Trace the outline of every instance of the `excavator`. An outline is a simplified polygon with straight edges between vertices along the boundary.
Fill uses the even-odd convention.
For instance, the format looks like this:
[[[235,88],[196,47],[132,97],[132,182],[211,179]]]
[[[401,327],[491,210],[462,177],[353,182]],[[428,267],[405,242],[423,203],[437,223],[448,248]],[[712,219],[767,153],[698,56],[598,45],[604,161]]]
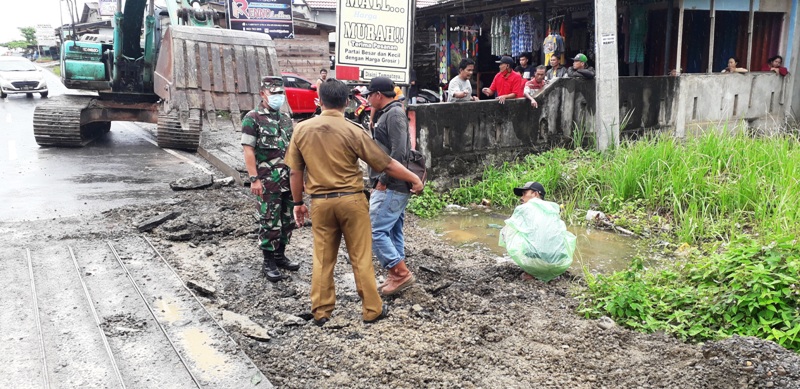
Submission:
[[[229,112],[235,128],[241,127],[241,112],[258,106],[261,76],[280,74],[275,46],[267,34],[215,28],[217,13],[209,7],[208,0],[166,0],[166,7],[155,5],[155,0],[126,0],[117,0],[117,10],[115,14],[113,42],[109,43],[76,40],[76,36],[62,44],[61,66],[62,80],[66,88],[96,91],[98,96],[72,95],[56,96],[38,105],[34,112],[33,129],[36,142],[41,146],[80,147],[111,129],[112,120],[157,123],[156,139],[159,147],[193,150],[198,148],[205,115],[211,128],[217,126],[217,110]]]

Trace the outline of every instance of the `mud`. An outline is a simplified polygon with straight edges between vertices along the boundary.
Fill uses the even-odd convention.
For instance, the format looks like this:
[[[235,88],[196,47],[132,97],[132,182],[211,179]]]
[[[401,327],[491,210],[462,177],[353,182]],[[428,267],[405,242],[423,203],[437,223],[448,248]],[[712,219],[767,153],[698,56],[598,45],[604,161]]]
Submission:
[[[375,324],[366,325],[361,322],[360,305],[345,251],[341,249],[336,271],[337,306],[331,321],[321,328],[308,321],[312,238],[309,226],[296,230],[286,254],[302,261],[301,268],[287,280],[273,284],[261,276],[261,256],[256,245],[255,203],[242,188],[220,188],[178,193],[156,206],[119,208],[95,217],[77,220],[61,219],[23,226],[32,230],[47,228],[48,239],[57,240],[77,236],[96,239],[137,234],[136,225],[165,211],[179,211],[181,216],[145,233],[185,281],[194,280],[217,289],[213,296],[199,298],[219,321],[225,311],[244,316],[265,329],[271,339],[258,341],[243,334],[239,325],[225,324],[227,330],[276,387],[295,388],[330,387],[367,388],[385,387],[480,388],[521,387],[584,388],[800,388],[800,356],[764,340],[737,337],[705,344],[689,344],[662,333],[642,334],[615,325],[609,320],[585,320],[574,313],[578,302],[570,296],[582,282],[568,273],[547,284],[534,280],[521,280],[522,271],[488,251],[447,245],[430,229],[420,227],[418,219],[408,216],[406,230],[408,264],[418,277],[418,284],[398,297],[387,299],[391,316]],[[136,323],[120,317],[105,324],[112,331],[138,330]],[[381,281],[386,272],[376,268],[376,273]]]

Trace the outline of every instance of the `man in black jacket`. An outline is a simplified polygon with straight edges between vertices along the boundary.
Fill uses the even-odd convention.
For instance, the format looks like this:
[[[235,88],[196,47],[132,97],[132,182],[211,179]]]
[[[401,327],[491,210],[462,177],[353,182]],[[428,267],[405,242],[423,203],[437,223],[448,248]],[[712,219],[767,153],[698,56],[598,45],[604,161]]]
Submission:
[[[595,75],[594,69],[586,64],[587,60],[586,55],[582,54],[577,54],[573,59],[573,66],[567,69],[567,77],[573,78],[577,78],[594,79]]]
[[[383,267],[388,270],[387,280],[377,288],[382,295],[391,295],[399,293],[411,286],[416,279],[406,265],[404,255],[404,237],[403,233],[404,213],[410,197],[410,191],[407,183],[390,177],[384,173],[374,171],[370,168],[370,177],[373,190],[370,197],[370,217],[372,226],[373,252]],[[404,165],[407,161],[410,142],[408,128],[408,120],[402,103],[394,100],[394,83],[387,77],[377,77],[372,79],[369,85],[367,98],[375,113],[372,124],[374,139],[390,156]]]

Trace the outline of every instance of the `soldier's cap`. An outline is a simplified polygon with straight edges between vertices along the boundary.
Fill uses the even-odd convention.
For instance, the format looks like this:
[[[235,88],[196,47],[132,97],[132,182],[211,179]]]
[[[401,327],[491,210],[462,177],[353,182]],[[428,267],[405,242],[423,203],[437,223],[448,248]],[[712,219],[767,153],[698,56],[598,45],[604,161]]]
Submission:
[[[545,195],[545,190],[542,184],[535,182],[526,182],[522,187],[514,188],[513,191],[516,196],[522,196],[525,190],[534,190],[540,194],[541,199],[544,199]]]
[[[371,79],[368,87],[368,91],[367,95],[378,92],[388,97],[396,97],[395,86],[392,80],[387,77],[376,77]]]
[[[587,58],[586,55],[579,53],[573,59],[573,61],[578,61],[586,63],[587,62]]]
[[[513,59],[509,56],[502,56],[500,60],[494,62],[498,64],[503,64],[512,65],[515,63]]]
[[[271,94],[280,93],[285,93],[284,86],[284,82],[282,77],[274,76],[264,76],[261,81],[261,87],[267,89]]]

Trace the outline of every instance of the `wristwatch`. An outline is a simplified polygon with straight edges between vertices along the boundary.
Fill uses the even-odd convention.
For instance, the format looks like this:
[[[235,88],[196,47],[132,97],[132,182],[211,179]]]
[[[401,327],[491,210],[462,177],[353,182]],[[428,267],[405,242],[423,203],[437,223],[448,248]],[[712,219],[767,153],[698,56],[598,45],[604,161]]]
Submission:
[[[248,179],[250,183],[253,183],[257,181],[258,177],[256,176],[249,176]]]

